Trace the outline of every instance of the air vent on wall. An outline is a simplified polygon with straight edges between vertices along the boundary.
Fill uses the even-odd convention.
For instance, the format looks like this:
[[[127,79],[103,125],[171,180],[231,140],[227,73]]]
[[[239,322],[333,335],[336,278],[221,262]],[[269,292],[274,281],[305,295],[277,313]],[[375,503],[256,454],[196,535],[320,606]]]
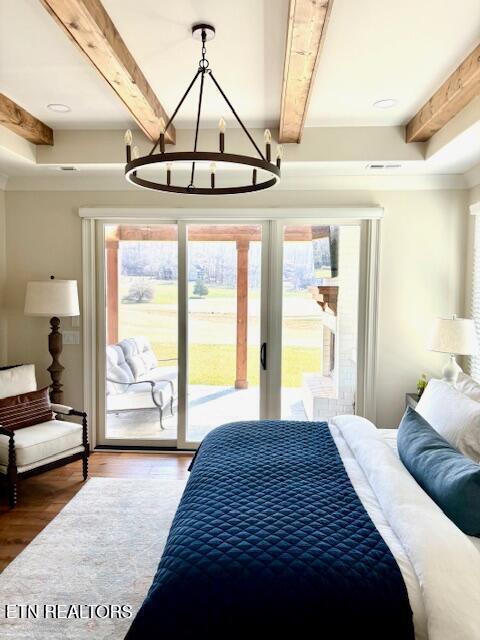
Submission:
[[[78,167],[71,165],[53,165],[48,167],[49,169],[53,171],[72,172],[78,171]]]
[[[381,163],[369,163],[366,165],[366,169],[371,170],[383,170],[396,169],[401,168],[402,164],[387,163],[389,164]]]

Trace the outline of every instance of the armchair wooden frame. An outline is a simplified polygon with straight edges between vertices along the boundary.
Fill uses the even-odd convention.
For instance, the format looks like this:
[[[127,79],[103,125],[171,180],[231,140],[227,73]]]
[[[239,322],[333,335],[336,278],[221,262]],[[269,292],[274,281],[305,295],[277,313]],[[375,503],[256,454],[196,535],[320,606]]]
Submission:
[[[16,461],[15,436],[15,431],[7,428],[0,425],[0,434],[9,437],[8,456],[8,463],[6,476],[1,475],[6,478],[9,504],[12,509],[17,505],[17,486],[19,478],[24,478],[38,474],[64,465],[77,460],[82,460],[83,479],[86,480],[88,476],[88,460],[90,453],[88,433],[87,413],[73,409],[63,405],[52,405],[52,410],[56,414],[73,417],[78,417],[82,419],[82,440],[83,450],[75,453],[64,458],[59,459],[22,472],[18,472]]]

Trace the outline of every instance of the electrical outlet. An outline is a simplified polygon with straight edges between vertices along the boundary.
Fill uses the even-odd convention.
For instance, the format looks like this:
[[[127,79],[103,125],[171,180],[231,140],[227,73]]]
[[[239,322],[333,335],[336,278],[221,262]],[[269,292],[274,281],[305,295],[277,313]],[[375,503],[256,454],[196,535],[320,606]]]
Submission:
[[[63,331],[63,345],[79,345],[80,343],[80,335],[79,331]]]
[[[75,328],[79,328],[80,324],[80,316],[73,316],[71,319],[71,326]]]

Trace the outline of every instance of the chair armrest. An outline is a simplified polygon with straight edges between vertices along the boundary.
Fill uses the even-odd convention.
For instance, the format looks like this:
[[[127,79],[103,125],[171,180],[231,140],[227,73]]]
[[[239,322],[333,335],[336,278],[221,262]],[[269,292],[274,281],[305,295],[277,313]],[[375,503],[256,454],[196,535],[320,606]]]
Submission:
[[[68,415],[76,416],[84,418],[87,418],[87,413],[83,411],[76,410],[72,408],[69,412]]]
[[[170,385],[171,391],[172,396],[174,396],[174,385],[172,380],[168,379],[159,379],[155,381],[154,386],[155,387],[159,382],[167,383]],[[151,390],[153,391],[156,389],[154,388]]]
[[[14,436],[14,431],[0,425],[0,434],[5,436],[10,437]]]
[[[73,408],[69,406],[65,405],[52,403],[51,406],[52,412],[64,415],[69,415]]]
[[[76,410],[69,406],[65,405],[52,403],[51,406],[52,411],[57,414],[66,415],[82,417],[82,418],[87,417],[86,412]]]
[[[149,380],[141,381],[136,381],[128,382],[120,381],[108,378],[107,377],[105,381],[126,386],[129,386],[143,384],[150,384],[153,390],[154,382]]]
[[[83,411],[76,410],[70,407],[67,407],[63,405],[51,405],[53,406],[59,406],[66,409],[70,409],[66,415],[80,417],[82,424],[82,444],[84,447],[86,455],[89,456],[90,452],[90,449],[88,437],[88,428],[87,413]]]

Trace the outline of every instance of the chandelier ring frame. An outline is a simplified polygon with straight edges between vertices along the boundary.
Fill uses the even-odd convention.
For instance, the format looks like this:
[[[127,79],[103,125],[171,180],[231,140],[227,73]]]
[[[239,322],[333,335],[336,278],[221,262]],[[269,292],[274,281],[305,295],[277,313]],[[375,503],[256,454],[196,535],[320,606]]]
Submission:
[[[217,152],[191,151],[183,152],[158,153],[131,160],[125,167],[125,176],[128,181],[138,186],[151,190],[197,195],[215,195],[238,194],[264,190],[273,187],[280,179],[280,168],[265,159],[242,155]],[[245,166],[267,172],[272,176],[255,184],[242,185],[237,187],[218,187],[212,188],[196,187],[191,185],[185,186],[168,184],[140,178],[137,174],[137,170],[153,164],[162,164],[180,162],[193,162],[221,162]]]

